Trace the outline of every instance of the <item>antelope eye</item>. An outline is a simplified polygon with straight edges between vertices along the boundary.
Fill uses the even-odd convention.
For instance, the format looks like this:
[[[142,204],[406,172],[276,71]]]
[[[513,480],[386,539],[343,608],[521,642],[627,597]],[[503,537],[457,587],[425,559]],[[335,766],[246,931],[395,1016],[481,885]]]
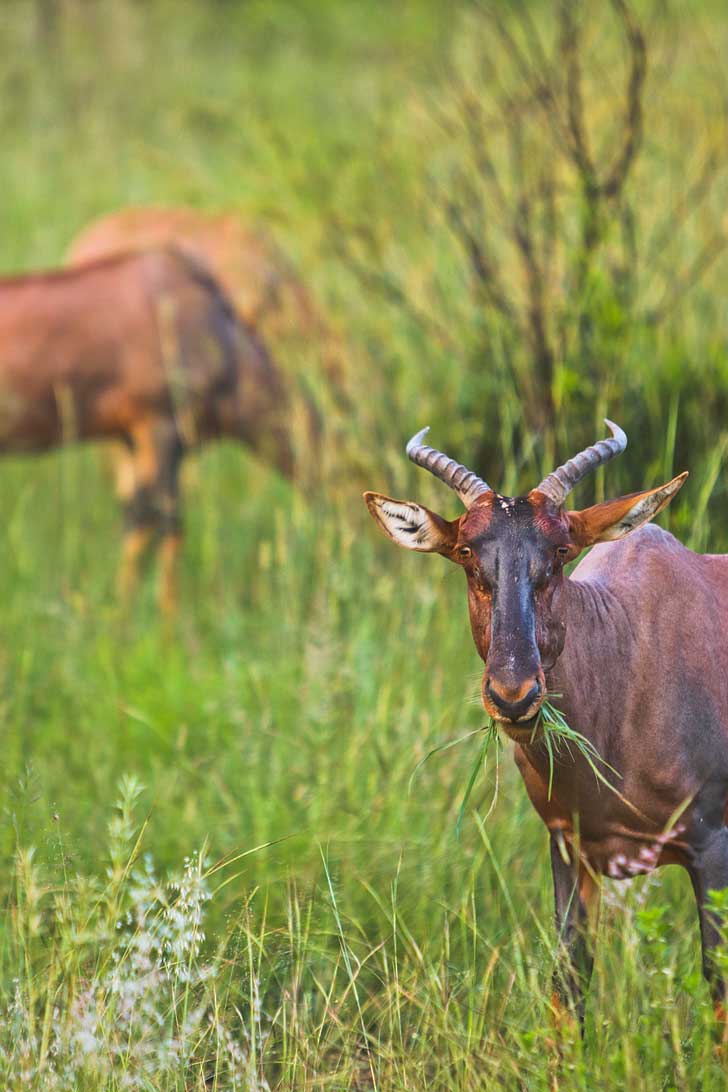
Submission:
[[[563,560],[567,558],[569,554],[569,546],[561,545],[556,548],[556,556],[559,560]]]
[[[470,547],[466,545],[461,545],[457,550],[458,556],[462,559],[466,559],[472,556],[472,551]]]

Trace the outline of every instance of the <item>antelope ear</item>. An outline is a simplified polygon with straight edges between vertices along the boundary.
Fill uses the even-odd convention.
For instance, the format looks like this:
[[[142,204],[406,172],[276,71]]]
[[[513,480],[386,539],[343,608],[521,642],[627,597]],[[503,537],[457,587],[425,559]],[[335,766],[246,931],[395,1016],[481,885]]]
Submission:
[[[596,505],[580,511],[567,512],[572,537],[575,543],[583,548],[599,542],[614,541],[622,538],[653,518],[667,505],[683,484],[689,473],[684,472],[666,484],[648,491],[632,494]]]
[[[415,502],[395,500],[374,492],[364,492],[364,499],[373,518],[384,533],[398,545],[421,552],[436,552],[448,555],[457,541],[459,519],[449,521]]]

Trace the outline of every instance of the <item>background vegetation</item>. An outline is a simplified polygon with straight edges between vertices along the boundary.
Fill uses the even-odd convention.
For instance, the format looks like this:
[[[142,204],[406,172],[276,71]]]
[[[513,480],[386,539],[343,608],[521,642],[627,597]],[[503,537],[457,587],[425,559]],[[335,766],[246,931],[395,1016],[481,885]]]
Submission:
[[[641,489],[688,467],[692,475],[668,519],[683,539],[698,549],[728,549],[725,482],[728,361],[724,299],[726,18],[721,4],[510,5],[264,2],[36,2],[5,8],[0,33],[3,265],[7,272],[58,264],[75,233],[94,216],[132,202],[233,209],[275,231],[345,339],[354,410],[341,422],[341,472],[317,498],[304,497],[233,446],[207,450],[188,472],[182,610],[172,628],[157,619],[150,583],[126,617],[112,596],[120,521],[99,452],[73,448],[45,458],[3,459],[0,476],[4,532],[0,537],[0,897],[0,1076],[6,1088],[464,1089],[724,1088],[699,961],[697,925],[687,878],[677,872],[608,888],[585,1043],[569,1042],[558,1078],[550,1061],[549,978],[554,956],[546,839],[504,752],[492,814],[495,771],[490,770],[458,843],[453,829],[475,741],[442,753],[409,778],[430,747],[480,727],[478,668],[458,577],[438,560],[402,556],[377,536],[358,497],[362,483],[454,511],[452,496],[405,464],[403,441],[428,421],[436,441],[508,491],[526,488],[545,467],[601,434],[605,411],[629,431],[630,449],[576,499]]]

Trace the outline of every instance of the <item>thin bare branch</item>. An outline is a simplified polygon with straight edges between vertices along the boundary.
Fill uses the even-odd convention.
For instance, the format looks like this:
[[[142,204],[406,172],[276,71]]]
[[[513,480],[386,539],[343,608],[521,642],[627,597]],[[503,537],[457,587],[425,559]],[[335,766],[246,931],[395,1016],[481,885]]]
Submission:
[[[489,155],[487,149],[488,145],[487,136],[484,129],[481,115],[475,102],[471,100],[463,103],[463,113],[470,144],[471,153],[476,167],[485,185],[490,188],[502,215],[508,215],[509,206],[506,194],[501,184],[492,159]]]
[[[541,173],[538,189],[542,220],[540,261],[545,283],[550,283],[554,274],[555,259],[558,231],[558,215],[556,186],[552,173],[545,170]]]
[[[625,0],[611,0],[612,6],[622,21],[626,35],[630,53],[630,68],[627,91],[627,104],[624,122],[624,136],[621,148],[601,187],[602,191],[607,198],[616,198],[623,188],[640,146],[643,132],[643,105],[642,101],[647,68],[647,53],[645,39],[641,28]]]
[[[540,67],[541,56],[537,53],[537,64],[533,64],[520,48],[501,15],[495,9],[491,14],[492,21],[519,77],[525,96],[538,106],[550,128],[558,146],[563,153],[568,154],[569,141],[566,121],[563,117],[555,87],[553,72],[553,63],[544,69]],[[512,96],[504,95],[506,100]]]
[[[445,199],[444,210],[447,222],[451,230],[460,243],[469,260],[471,270],[481,290],[498,312],[512,321],[518,321],[516,308],[503,290],[498,277],[496,264],[487,251],[483,240],[475,235],[469,226],[462,208],[453,198]]]
[[[581,31],[575,15],[575,0],[562,0],[560,14],[560,52],[566,75],[566,93],[569,141],[572,160],[580,176],[585,193],[589,196],[594,194],[597,186],[595,169],[584,124],[584,110],[582,86],[581,55],[582,44]]]
[[[524,327],[532,347],[535,369],[538,379],[540,397],[549,402],[553,375],[553,350],[549,341],[543,272],[539,259],[539,249],[536,237],[537,229],[527,180],[526,155],[523,140],[523,126],[520,114],[515,112],[509,131],[509,142],[513,188],[516,196],[514,213],[511,222],[512,239],[519,257],[526,286],[527,302]]]

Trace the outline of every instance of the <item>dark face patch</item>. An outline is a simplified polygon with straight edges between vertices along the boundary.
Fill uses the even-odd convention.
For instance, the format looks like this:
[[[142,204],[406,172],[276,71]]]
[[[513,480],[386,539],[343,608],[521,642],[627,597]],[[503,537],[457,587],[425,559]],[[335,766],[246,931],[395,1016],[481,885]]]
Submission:
[[[552,666],[563,648],[565,629],[553,616],[553,596],[561,582],[563,566],[572,551],[567,520],[545,496],[534,491],[527,496],[511,498],[490,492],[460,520],[458,540],[452,556],[463,565],[467,575],[471,626],[475,644],[486,666],[483,683],[483,700],[486,710],[497,719],[515,722],[532,719],[545,698],[544,670]]]

